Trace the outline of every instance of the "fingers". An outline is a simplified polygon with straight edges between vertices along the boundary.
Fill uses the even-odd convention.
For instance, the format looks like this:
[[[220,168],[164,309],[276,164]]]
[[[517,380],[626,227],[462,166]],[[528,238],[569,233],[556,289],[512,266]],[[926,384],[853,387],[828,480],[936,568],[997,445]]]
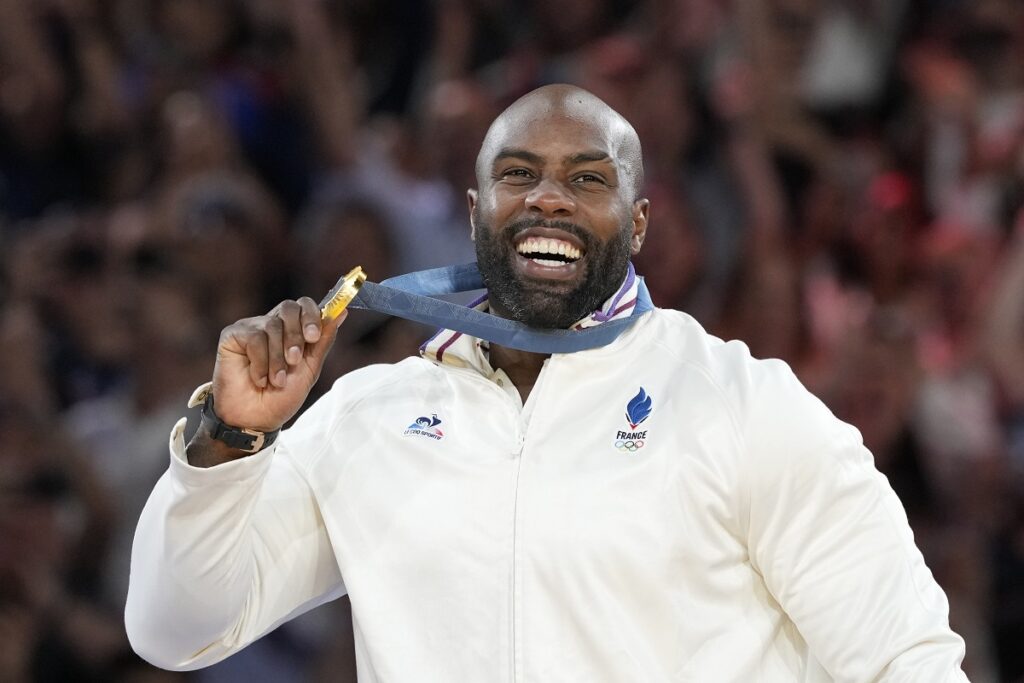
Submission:
[[[320,339],[323,325],[319,308],[316,302],[312,299],[308,297],[302,297],[297,302],[301,312],[300,317],[301,321],[303,338],[307,343],[314,344]]]
[[[301,313],[302,309],[299,303],[292,301],[285,301],[280,305],[278,316],[282,323],[282,345],[284,353],[284,359],[288,366],[295,366],[302,360],[305,343]]]
[[[266,315],[242,320],[224,329],[220,347],[232,353],[246,356],[250,380],[257,388],[264,389],[269,387],[286,388],[290,371],[305,360],[309,362],[314,373],[318,373],[320,364],[333,343],[338,327],[345,318],[346,313],[329,322],[323,322],[317,304],[310,298],[304,297],[296,301],[286,300],[273,309]]]
[[[241,320],[225,328],[222,332],[218,350],[218,362],[238,358],[246,364],[248,373],[253,385],[261,389],[266,388],[268,384],[269,353],[267,335],[260,327],[260,318],[251,318]]]
[[[286,385],[287,371],[286,367],[284,343],[284,324],[279,312],[278,316],[268,316],[263,325],[267,342],[268,377],[271,385],[281,388]]]

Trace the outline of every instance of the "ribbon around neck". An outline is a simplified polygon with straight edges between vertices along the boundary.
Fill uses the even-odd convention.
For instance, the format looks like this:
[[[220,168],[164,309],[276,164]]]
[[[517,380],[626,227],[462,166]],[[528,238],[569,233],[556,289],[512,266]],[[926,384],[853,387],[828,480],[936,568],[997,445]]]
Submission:
[[[532,328],[524,324],[432,297],[442,295],[484,289],[484,284],[476,262],[419,271],[387,279],[380,283],[364,282],[348,307],[379,312],[435,327],[453,330],[506,347],[529,352],[549,354],[574,352],[604,346],[613,341],[638,319],[640,315],[654,308],[642,278],[639,278],[636,304],[630,316],[611,320],[580,330]]]

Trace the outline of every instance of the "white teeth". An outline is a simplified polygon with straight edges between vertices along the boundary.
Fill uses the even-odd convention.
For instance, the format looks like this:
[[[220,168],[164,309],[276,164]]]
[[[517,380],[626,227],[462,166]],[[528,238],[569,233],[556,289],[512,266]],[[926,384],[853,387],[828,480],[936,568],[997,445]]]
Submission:
[[[563,256],[571,260],[578,260],[581,256],[581,251],[574,246],[564,241],[547,238],[543,238],[529,237],[516,246],[517,252],[525,255],[530,254],[555,254]]]
[[[532,261],[538,264],[551,267],[562,267],[568,265],[568,264],[561,261],[553,260],[549,259],[531,258]]]

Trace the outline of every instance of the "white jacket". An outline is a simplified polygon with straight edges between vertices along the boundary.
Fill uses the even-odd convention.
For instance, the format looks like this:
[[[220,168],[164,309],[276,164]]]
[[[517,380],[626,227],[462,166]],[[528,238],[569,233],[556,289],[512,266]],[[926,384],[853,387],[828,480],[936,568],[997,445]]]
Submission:
[[[711,338],[689,315],[660,309],[645,315],[615,342],[603,348],[549,358],[525,407],[502,371],[492,372],[478,341],[463,336],[447,343],[442,364],[422,358],[362,369],[343,378],[268,449],[249,458],[204,470],[186,464],[181,420],[171,435],[171,466],[156,487],[138,524],[125,620],[133,647],[149,661],[169,669],[194,669],[223,659],[298,613],[348,592],[351,598],[361,682],[675,682],[962,681],[963,642],[948,626],[947,601],[916,548],[903,509],[854,428],[838,420],[800,385],[784,362],[752,360],[745,345]]]

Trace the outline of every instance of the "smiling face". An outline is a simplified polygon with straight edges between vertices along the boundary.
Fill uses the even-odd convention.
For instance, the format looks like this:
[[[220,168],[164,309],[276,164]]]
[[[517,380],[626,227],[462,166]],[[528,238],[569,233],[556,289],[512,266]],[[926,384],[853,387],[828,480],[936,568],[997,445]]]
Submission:
[[[566,328],[599,307],[622,283],[630,256],[640,251],[647,225],[648,201],[636,197],[642,178],[639,142],[631,126],[600,100],[581,90],[565,86],[549,86],[530,93],[513,105],[494,122],[483,144],[477,164],[478,189],[468,193],[479,267],[489,291],[490,305],[496,314],[537,327]]]

